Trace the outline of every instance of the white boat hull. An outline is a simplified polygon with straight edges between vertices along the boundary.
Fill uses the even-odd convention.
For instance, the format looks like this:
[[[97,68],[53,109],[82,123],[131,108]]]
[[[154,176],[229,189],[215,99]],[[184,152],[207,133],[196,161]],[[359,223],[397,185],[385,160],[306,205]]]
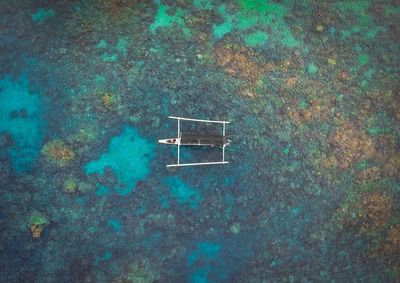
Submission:
[[[175,138],[172,138],[168,139],[160,139],[158,142],[161,144],[178,145],[179,143],[179,139]]]

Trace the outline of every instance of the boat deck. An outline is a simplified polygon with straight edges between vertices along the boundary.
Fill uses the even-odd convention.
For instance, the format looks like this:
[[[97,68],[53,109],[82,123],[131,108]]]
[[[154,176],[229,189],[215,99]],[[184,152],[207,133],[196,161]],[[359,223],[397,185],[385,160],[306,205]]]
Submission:
[[[218,134],[193,133],[182,133],[181,136],[180,144],[183,145],[204,145],[221,146],[221,147],[228,143],[228,138],[225,136]]]

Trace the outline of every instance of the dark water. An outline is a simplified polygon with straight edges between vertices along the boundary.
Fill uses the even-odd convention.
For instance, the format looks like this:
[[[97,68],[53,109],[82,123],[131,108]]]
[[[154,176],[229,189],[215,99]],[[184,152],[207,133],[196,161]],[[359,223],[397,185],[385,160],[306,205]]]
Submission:
[[[399,140],[400,100],[400,3],[396,1],[284,1],[154,0],[20,1],[2,0],[0,11],[0,193],[1,211],[0,282],[397,282],[400,270],[400,144]],[[192,167],[169,170],[164,165],[176,162],[177,149],[173,146],[159,145],[157,140],[176,136],[176,121],[168,119],[168,115],[230,121],[226,131],[233,141],[226,149],[227,165]],[[221,160],[219,148],[183,148],[180,154],[182,162]],[[219,127],[183,122],[182,130],[221,131]]]

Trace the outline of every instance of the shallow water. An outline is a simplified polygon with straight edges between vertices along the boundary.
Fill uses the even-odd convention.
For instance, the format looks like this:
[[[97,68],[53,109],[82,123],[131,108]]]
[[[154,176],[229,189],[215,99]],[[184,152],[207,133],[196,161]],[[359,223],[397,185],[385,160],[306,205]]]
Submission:
[[[400,6],[398,1],[335,1],[187,0],[175,1],[157,0],[17,1],[3,0],[0,12],[0,198],[1,207],[0,282],[397,282],[400,274],[400,130],[400,58]],[[157,144],[158,139],[175,137],[177,124],[167,115],[231,121],[226,130],[233,142],[226,148],[227,165],[190,167],[171,170],[164,166],[176,162],[177,147]],[[180,153],[181,162],[219,161],[223,156],[219,148],[183,148]],[[183,122],[182,131],[221,132],[221,127]]]

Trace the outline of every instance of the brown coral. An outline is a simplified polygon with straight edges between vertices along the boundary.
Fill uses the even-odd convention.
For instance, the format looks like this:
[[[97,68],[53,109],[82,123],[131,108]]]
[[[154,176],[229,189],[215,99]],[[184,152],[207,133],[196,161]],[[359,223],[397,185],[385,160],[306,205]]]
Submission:
[[[381,169],[381,174],[384,176],[395,176],[399,175],[400,169],[400,154],[396,146],[394,138],[390,135],[380,135],[375,141],[377,152],[375,157],[380,161],[383,165]]]
[[[264,73],[274,68],[274,65],[270,63],[261,63],[256,61],[257,54],[245,47],[241,46],[222,45],[218,45],[214,51],[214,57],[218,65],[221,67],[231,76],[239,78],[245,81],[246,85],[247,84],[244,91],[239,92],[243,94],[250,97],[255,97],[255,88],[260,84],[259,80]]]
[[[360,172],[357,173],[357,180],[362,181],[371,181],[376,180],[380,178],[380,171],[378,167],[374,166],[360,171]]]
[[[104,108],[109,109],[113,103],[113,99],[111,94],[109,93],[103,93],[101,96],[102,104]]]
[[[96,90],[93,94],[94,95],[96,100],[93,105],[96,111],[104,113],[104,112],[109,111],[114,109],[115,110],[120,105],[121,99],[118,95],[107,91],[100,91]],[[89,103],[93,103],[92,99]]]
[[[313,117],[313,113],[312,110],[308,109],[300,109],[300,110],[288,108],[288,115],[293,122],[297,125],[299,125],[305,122],[310,122]]]
[[[371,139],[360,129],[353,124],[349,122],[347,122],[340,127],[331,135],[330,140],[332,146],[334,150],[334,154],[336,159],[337,159],[339,168],[346,169],[354,163],[366,158],[374,156],[375,151]]]
[[[51,141],[44,145],[41,151],[42,154],[46,157],[48,161],[53,163],[61,167],[63,167],[70,163],[75,157],[75,153],[63,142],[60,140],[56,139],[56,140]]]
[[[298,79],[296,76],[293,76],[289,78],[286,81],[286,86],[290,88],[292,88],[296,83]]]
[[[40,238],[41,234],[43,230],[42,226],[37,224],[32,224],[30,228],[32,235],[33,238]]]
[[[385,225],[390,218],[392,214],[392,202],[389,196],[383,194],[375,191],[366,193],[362,196],[361,200],[356,206],[359,211],[358,218],[360,221],[361,227],[361,231],[364,232],[381,228]]]
[[[215,50],[214,54],[218,65],[222,67],[229,75],[234,76],[238,76],[246,80],[246,81],[254,83],[259,79],[263,72],[264,68],[261,64],[255,62],[250,58],[255,55],[248,49],[244,47],[220,46],[218,46]]]
[[[397,225],[392,227],[391,227],[389,231],[384,245],[383,248],[386,253],[400,252],[400,224]]]
[[[385,240],[381,247],[380,252],[379,250],[378,256],[382,257],[382,258],[386,259],[396,272],[400,273],[400,224],[397,224],[397,225],[390,227]]]
[[[382,172],[385,176],[398,176],[400,171],[400,155],[398,154],[396,154],[396,155],[385,160],[385,164],[383,165]]]
[[[311,99],[307,108],[303,109],[298,109],[288,108],[288,117],[292,120],[294,124],[298,125],[311,122],[312,120],[325,121],[330,120],[333,116],[333,111],[331,111],[334,103],[334,99],[326,98],[324,99]],[[294,101],[293,104],[297,103],[297,101]],[[338,111],[336,115],[340,115]]]

